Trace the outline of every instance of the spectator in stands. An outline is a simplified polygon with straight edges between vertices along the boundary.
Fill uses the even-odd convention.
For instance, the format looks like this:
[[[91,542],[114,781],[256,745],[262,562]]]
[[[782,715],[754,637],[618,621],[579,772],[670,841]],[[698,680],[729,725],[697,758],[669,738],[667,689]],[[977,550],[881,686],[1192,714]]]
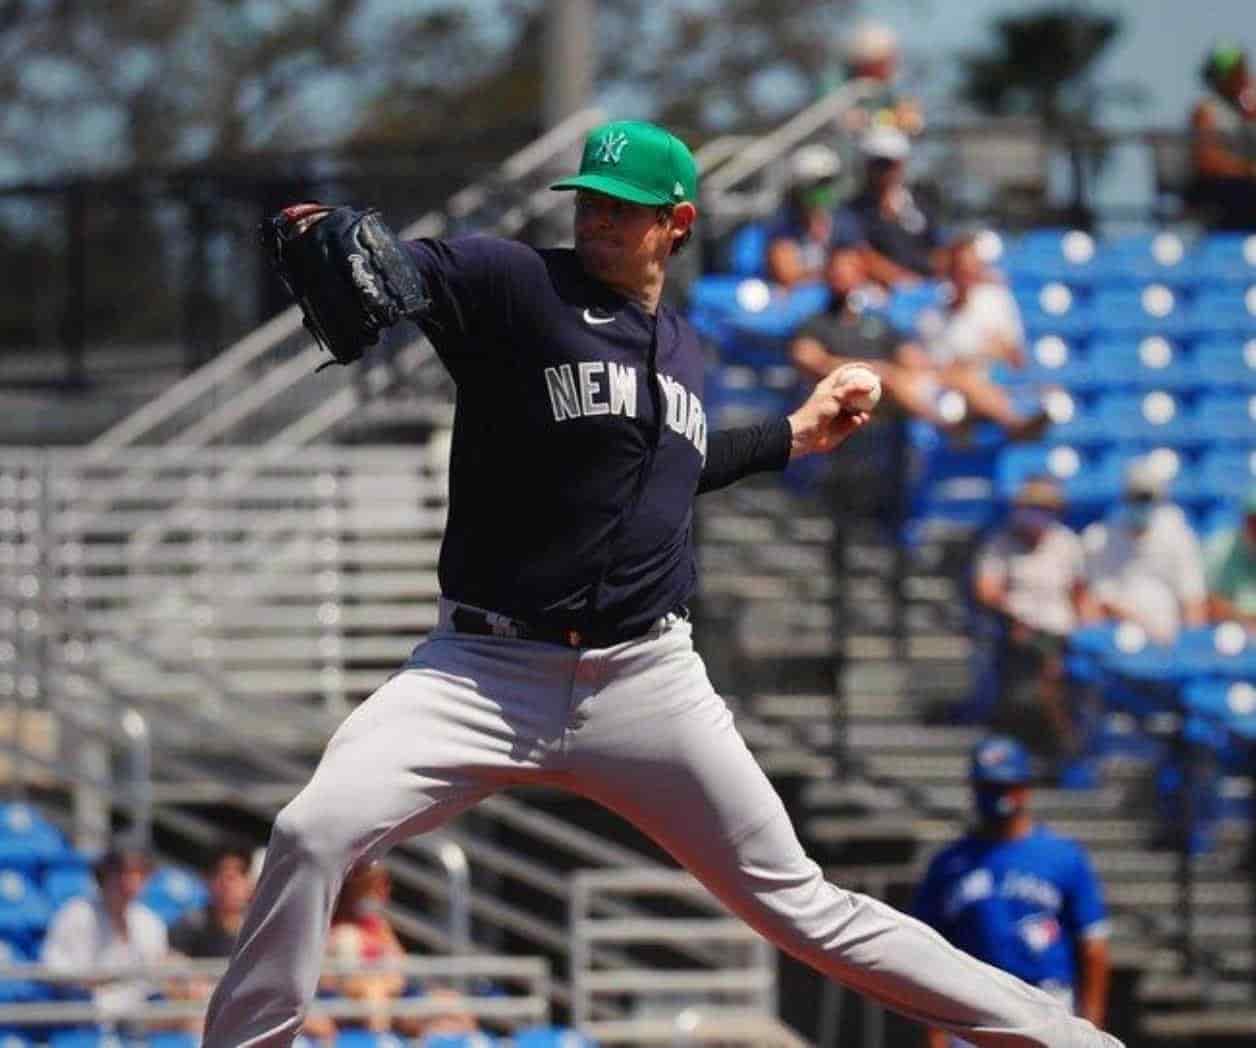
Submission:
[[[911,149],[908,137],[894,127],[878,126],[869,130],[859,142],[865,166],[864,180],[860,192],[838,212],[835,236],[837,243],[857,243],[863,251],[869,276],[886,287],[912,282],[940,273],[944,260],[941,250],[941,233],[933,219],[918,203],[906,183],[906,162]]]
[[[1134,460],[1127,469],[1123,499],[1106,520],[1091,524],[1083,534],[1087,580],[1101,619],[1137,622],[1156,643],[1171,644],[1181,628],[1205,625],[1207,591],[1200,542],[1181,509],[1166,500],[1168,477],[1153,455]]]
[[[974,576],[975,600],[1000,626],[995,656],[998,698],[993,714],[993,727],[1024,739],[1031,747],[1054,760],[1065,761],[1079,750],[1062,666],[1065,644],[1070,632],[1092,616],[1085,585],[1083,549],[1078,536],[1059,520],[1065,503],[1058,485],[1047,477],[1034,477],[1026,481],[1015,495],[1008,520],[977,551]]]
[[[924,126],[923,112],[917,101],[900,93],[895,87],[900,59],[900,51],[897,36],[891,27],[880,22],[866,21],[855,26],[846,45],[846,71],[849,79],[860,81],[865,90],[851,107],[841,115],[839,126],[847,135],[858,137],[874,126],[890,126],[908,135],[920,134]]]
[[[253,853],[249,848],[227,845],[214,852],[204,872],[210,895],[209,904],[205,909],[186,914],[169,930],[169,946],[174,955],[191,959],[227,959],[230,955],[253,893],[255,878]],[[167,995],[178,1000],[207,1001],[213,988],[212,977],[195,977],[176,981],[167,987]],[[315,1038],[330,1039],[336,1034],[335,1024],[326,1016],[310,1015],[301,1029],[304,1035]],[[185,1029],[200,1034],[202,1021],[198,1018],[187,1022]]]
[[[1217,229],[1246,230],[1256,229],[1256,84],[1249,73],[1245,52],[1233,43],[1220,43],[1206,55],[1200,75],[1212,94],[1199,102],[1192,113],[1191,124],[1194,135],[1192,150],[1193,180],[1187,195],[1189,202],[1204,211],[1211,224]]]
[[[886,396],[899,410],[943,427],[946,423],[936,408],[938,382],[926,354],[875,312],[865,311],[867,276],[862,252],[852,245],[834,247],[828,258],[824,273],[831,294],[827,308],[804,323],[791,342],[791,359],[800,372],[816,381],[841,364],[854,361],[865,362],[879,374]]]
[[[999,362],[1018,369],[1025,365],[1024,330],[1015,298],[981,258],[977,235],[964,235],[948,244],[942,255],[950,287],[950,298],[937,329],[926,339],[930,356],[939,369],[944,385],[963,394],[972,416],[1000,423],[1013,440],[1036,440],[1049,424],[1049,417],[1043,408],[1027,416],[1017,411],[1006,391],[991,379],[991,366]]]
[[[55,914],[43,945],[41,959],[47,967],[63,971],[99,967],[140,967],[158,964],[167,957],[167,931],[160,917],[137,900],[152,869],[149,853],[139,848],[121,844],[111,847],[95,862],[94,873],[99,890],[96,896],[69,899]],[[131,977],[83,979],[76,992],[89,996],[105,1017],[123,1022],[134,1011],[159,992],[155,981],[139,976]]]
[[[210,898],[207,908],[184,915],[171,929],[169,937],[172,951],[189,958],[224,958],[229,957],[253,892],[253,882],[250,874],[251,854],[247,849],[226,846],[214,854],[205,872]]]
[[[384,912],[391,897],[391,880],[386,867],[379,862],[369,862],[354,869],[345,882],[333,913],[328,948],[329,959],[368,967],[404,958],[407,954]],[[450,1035],[476,1032],[478,1026],[474,1017],[461,1006],[461,995],[449,987],[429,986],[423,989],[429,999],[443,1002],[448,1006],[440,1014],[420,1019],[392,1019],[390,1004],[408,991],[405,973],[395,970],[376,970],[348,976],[332,976],[323,980],[323,989],[356,1000],[368,1002],[374,1006],[362,1025],[374,1032],[396,1031],[412,1037],[440,1034]]]
[[[1252,486],[1244,502],[1244,516],[1239,527],[1221,532],[1208,543],[1206,560],[1210,616],[1214,621],[1235,620],[1242,622],[1249,631],[1256,630],[1256,486]]]
[[[826,258],[833,243],[837,197],[837,178],[840,168],[837,153],[823,145],[814,144],[801,147],[789,158],[789,181],[783,206],[767,231],[767,273],[770,280],[786,288],[823,279]]]
[[[979,367],[952,363],[942,368],[918,345],[890,326],[879,314],[866,310],[868,282],[863,252],[852,246],[838,246],[831,252],[825,272],[831,296],[827,308],[804,323],[791,342],[791,359],[800,372],[816,381],[844,362],[864,361],[878,373],[886,396],[900,411],[952,432],[961,418],[948,416],[940,407],[940,395],[950,389],[963,395],[966,417],[991,419],[1006,426],[1015,440],[1036,436],[1041,428],[1034,419],[1024,419],[1016,413],[1007,396]]]
[[[935,855],[917,891],[913,913],[964,951],[1066,1001],[1079,1014],[1101,1028],[1105,1022],[1110,974],[1109,927],[1101,885],[1081,844],[1058,835],[1034,819],[1030,810],[1030,761],[1026,750],[1012,738],[996,736],[983,740],[973,751],[970,774],[977,818],[976,828]],[[957,1048],[968,1043],[936,1030],[927,1031],[928,1048]]]

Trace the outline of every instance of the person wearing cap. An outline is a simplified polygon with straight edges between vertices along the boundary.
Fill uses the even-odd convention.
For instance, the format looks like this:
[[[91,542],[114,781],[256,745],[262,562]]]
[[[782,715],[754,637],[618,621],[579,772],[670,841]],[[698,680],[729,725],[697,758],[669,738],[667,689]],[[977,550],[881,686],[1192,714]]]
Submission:
[[[961,949],[1058,997],[1096,1026],[1104,1026],[1110,977],[1109,926],[1102,888],[1084,847],[1035,820],[1030,809],[1032,775],[1029,753],[1013,738],[995,735],[978,742],[971,755],[970,776],[976,820],[973,829],[934,856],[916,892],[912,912]],[[927,1037],[928,1048],[953,1048],[970,1043],[930,1028]]]
[[[770,280],[785,288],[822,279],[828,254],[834,243],[835,213],[840,162],[835,152],[820,143],[799,147],[789,158],[789,179],[782,207],[765,231],[767,275]]]
[[[98,890],[94,896],[69,898],[54,915],[41,950],[40,961],[49,968],[69,973],[82,969],[142,967],[160,964],[168,955],[166,926],[158,915],[138,900],[152,869],[151,857],[144,849],[119,843],[102,854],[92,866]],[[76,984],[100,1008],[102,1015],[119,1022],[159,992],[158,984],[148,977],[89,977]]]
[[[1082,533],[1087,581],[1101,620],[1137,623],[1156,643],[1171,644],[1181,628],[1204,626],[1207,620],[1207,590],[1201,544],[1181,508],[1167,499],[1169,476],[1162,460],[1153,453],[1133,460],[1127,467],[1122,498],[1103,520],[1092,523]]]
[[[1200,71],[1201,78],[1212,93],[1197,104],[1191,116],[1193,180],[1185,195],[1188,202],[1203,211],[1214,228],[1232,230],[1256,230],[1256,84],[1249,73],[1245,52],[1235,42],[1223,41],[1213,46],[1206,56]]]
[[[994,617],[998,632],[995,666],[998,694],[993,713],[994,725],[1025,739],[1051,759],[1063,761],[1076,752],[1077,742],[1062,659],[1070,632],[1093,617],[1085,581],[1083,548],[1077,535],[1060,520],[1065,500],[1057,483],[1048,477],[1031,477],[1016,491],[1007,520],[980,545],[974,563],[974,596],[978,606]]]
[[[857,82],[860,89],[853,104],[839,116],[839,128],[847,134],[857,136],[874,126],[891,126],[909,135],[918,135],[924,128],[923,114],[916,100],[902,94],[895,86],[900,62],[900,50],[897,35],[891,27],[882,22],[864,21],[856,25],[845,42],[844,53],[847,80]]]
[[[203,1048],[275,1048],[291,1044],[316,988],[334,903],[349,871],[409,837],[435,830],[498,791],[522,784],[566,789],[619,813],[669,853],[751,927],[803,962],[901,1012],[984,1043],[1064,1048],[1111,1048],[1116,1043],[1042,993],[957,951],[930,929],[875,900],[830,884],[805,853],[779,796],[745,744],[693,646],[687,603],[695,589],[694,506],[696,496],[810,454],[831,452],[866,424],[876,376],[833,371],[791,415],[739,429],[709,432],[703,403],[706,356],[691,324],[661,300],[670,258],[691,238],[698,215],[697,167],[687,146],[667,129],[637,121],[612,121],[589,131],[578,172],[552,188],[574,193],[574,248],[545,250],[489,236],[408,241],[426,301],[416,318],[458,387],[449,468],[450,503],[439,563],[438,624],[405,661],[334,733],[312,777],[275,820],[252,904],[208,1011]]]
[[[929,213],[919,204],[906,182],[906,162],[910,152],[910,141],[900,130],[888,126],[875,126],[860,138],[860,149],[865,165],[864,183],[860,192],[839,210],[835,235],[838,242],[859,244],[864,251],[866,264],[871,278],[888,287],[938,275],[944,263],[941,231]]]
[[[1206,547],[1206,561],[1210,616],[1213,621],[1240,621],[1249,631],[1256,630],[1256,484],[1246,494],[1242,507],[1242,517],[1238,527],[1222,530],[1212,537]]]

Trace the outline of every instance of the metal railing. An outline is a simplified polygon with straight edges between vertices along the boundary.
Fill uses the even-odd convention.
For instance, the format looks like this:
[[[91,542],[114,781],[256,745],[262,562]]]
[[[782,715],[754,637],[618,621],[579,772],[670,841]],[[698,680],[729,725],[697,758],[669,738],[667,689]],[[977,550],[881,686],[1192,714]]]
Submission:
[[[300,310],[293,305],[223,352],[211,362],[105,432],[90,445],[92,456],[103,458],[152,436],[182,413],[190,413],[195,421],[176,438],[183,445],[198,445],[223,434],[248,413],[311,374],[325,356],[321,348],[303,338],[302,348],[277,368],[268,371],[264,384],[242,391],[231,384],[246,373],[261,359],[303,332]],[[411,238],[439,235],[446,229],[450,216],[467,216],[494,193],[542,168],[555,157],[565,154],[592,127],[605,118],[599,109],[580,110],[522,150],[508,158],[487,182],[470,186],[451,196],[446,208],[426,214],[402,230],[402,237]],[[526,209],[515,208],[501,222],[510,231],[527,216]],[[225,390],[231,402],[215,405],[216,396]]]
[[[593,1022],[597,998],[607,995],[635,997],[639,1009],[646,1009],[645,1018],[656,1019],[659,1007],[671,1012],[673,1021],[688,1008],[730,1009],[772,1020],[776,1014],[776,956],[774,948],[740,920],[732,916],[702,885],[687,873],[667,869],[640,868],[576,872],[571,881],[570,926],[572,945],[572,1020],[598,1038],[605,1032]],[[675,953],[678,946],[689,947],[696,942],[711,945],[717,962],[694,968],[692,956],[684,956],[685,968],[661,968],[656,962],[600,963],[593,947],[612,945],[629,954],[646,947],[662,947]],[[642,899],[666,900],[673,913],[683,909],[684,916],[607,915],[604,905],[609,900]],[[626,1032],[629,1021],[617,1021],[615,1029]],[[685,1020],[672,1033],[683,1032]]]
[[[455,1009],[495,1026],[512,1029],[528,1024],[547,1024],[550,1020],[551,977],[549,963],[542,958],[487,955],[446,957],[410,957],[370,964],[324,961],[323,976],[347,976],[396,972],[418,979],[457,986],[476,980],[487,980],[516,992],[489,995],[461,994],[455,1002],[438,996],[398,997],[382,1002],[359,1000],[342,996],[320,997],[311,1007],[311,1014],[335,1019],[383,1016],[390,1019],[437,1017]],[[0,1027],[50,1027],[84,1022],[109,1027],[167,1025],[173,1020],[198,1020],[204,1015],[206,999],[183,1000],[172,994],[170,999],[150,1001],[119,1011],[90,1000],[63,1000],[0,1004]],[[37,964],[0,964],[0,980],[51,986],[76,987],[118,981],[139,982],[156,987],[169,986],[187,978],[218,978],[225,969],[226,959],[200,960],[173,958],[154,965],[55,967]]]

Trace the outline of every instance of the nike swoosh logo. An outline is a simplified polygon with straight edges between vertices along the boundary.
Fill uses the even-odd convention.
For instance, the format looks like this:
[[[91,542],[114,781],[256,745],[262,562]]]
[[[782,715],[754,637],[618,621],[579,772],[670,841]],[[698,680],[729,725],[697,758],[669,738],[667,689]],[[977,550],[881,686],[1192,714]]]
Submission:
[[[598,317],[592,314],[587,307],[583,312],[583,318],[585,322],[591,325],[599,325],[611,323],[615,320],[614,316]]]

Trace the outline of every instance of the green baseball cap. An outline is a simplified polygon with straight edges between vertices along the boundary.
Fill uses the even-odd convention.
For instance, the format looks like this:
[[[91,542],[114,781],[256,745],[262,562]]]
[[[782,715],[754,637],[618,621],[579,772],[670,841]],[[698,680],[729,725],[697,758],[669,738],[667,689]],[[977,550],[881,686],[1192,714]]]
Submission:
[[[550,188],[556,190],[588,189],[637,204],[658,206],[697,200],[697,169],[693,156],[686,145],[665,129],[651,123],[636,121],[613,121],[593,129],[586,139],[579,173],[554,183]]]

